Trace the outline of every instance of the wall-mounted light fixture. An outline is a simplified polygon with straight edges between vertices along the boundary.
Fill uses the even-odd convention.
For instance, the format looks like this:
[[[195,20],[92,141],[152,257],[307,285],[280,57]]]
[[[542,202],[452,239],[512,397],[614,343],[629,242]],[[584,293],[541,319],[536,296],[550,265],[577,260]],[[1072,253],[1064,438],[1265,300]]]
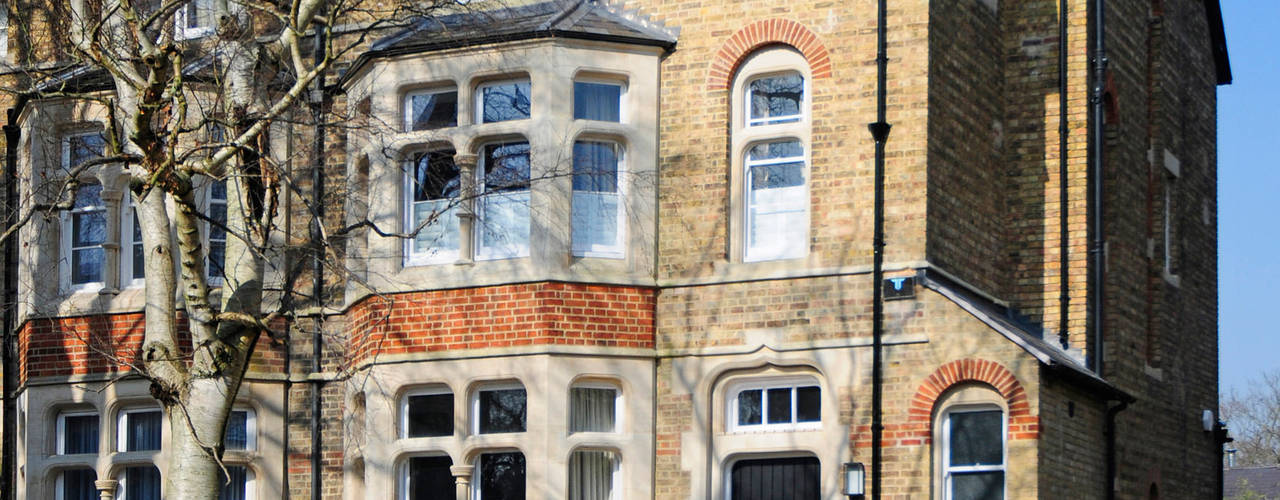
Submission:
[[[863,463],[849,462],[844,464],[844,494],[851,499],[860,499],[864,497],[865,491],[864,487],[865,479],[865,469]]]

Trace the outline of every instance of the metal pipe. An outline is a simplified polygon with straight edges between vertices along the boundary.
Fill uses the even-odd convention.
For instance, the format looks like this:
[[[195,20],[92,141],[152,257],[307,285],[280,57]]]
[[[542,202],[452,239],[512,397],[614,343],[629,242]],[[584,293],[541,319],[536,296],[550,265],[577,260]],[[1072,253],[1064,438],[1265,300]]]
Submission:
[[[325,79],[323,74],[316,76],[310,98],[314,124],[312,182],[312,209],[311,240],[313,248],[312,277],[312,292],[315,314],[312,324],[313,332],[312,375],[318,375],[322,369],[322,333],[324,320],[323,277],[324,247],[322,226],[325,206],[324,166],[325,132],[323,109],[325,102]],[[313,377],[312,406],[310,423],[311,445],[311,500],[321,500],[322,432],[322,391],[325,383],[320,377]],[[326,51],[325,32],[318,25],[315,30],[313,55],[316,66],[323,62]]]
[[[1117,479],[1116,448],[1116,416],[1130,405],[1129,401],[1121,399],[1118,405],[1112,406],[1107,409],[1104,430],[1105,442],[1106,492],[1104,497],[1108,500],[1115,500],[1118,488]]]
[[[1093,26],[1094,47],[1092,57],[1094,72],[1092,79],[1091,112],[1091,142],[1090,147],[1091,159],[1089,180],[1091,184],[1089,207],[1091,214],[1091,230],[1093,238],[1090,254],[1091,259],[1090,300],[1093,328],[1093,344],[1089,352],[1090,366],[1100,376],[1104,376],[1104,336],[1106,241],[1104,222],[1104,205],[1105,115],[1104,92],[1108,64],[1105,40],[1105,0],[1095,0]]]
[[[877,121],[867,125],[875,143],[874,182],[874,217],[872,287],[873,292],[872,345],[872,421],[871,425],[872,441],[872,469],[871,498],[875,500],[881,499],[882,467],[882,371],[883,299],[882,295],[884,235],[884,202],[885,144],[892,126],[886,121],[887,63],[886,21],[887,13],[886,0],[878,0],[877,13]]]
[[[1069,319],[1069,236],[1068,225],[1069,221],[1068,178],[1068,139],[1069,129],[1068,125],[1067,36],[1067,0],[1059,0],[1059,15],[1058,23],[1059,37],[1058,60],[1059,110],[1059,128],[1058,132],[1059,152],[1059,206],[1060,254],[1059,341],[1064,351],[1070,348],[1068,323]]]
[[[0,364],[3,368],[3,411],[2,434],[0,438],[0,500],[12,500],[16,495],[15,473],[17,425],[16,401],[14,395],[16,391],[19,371],[14,362],[13,344],[17,322],[17,269],[18,265],[16,237],[12,237],[4,246],[4,305],[2,341],[0,348]],[[7,122],[3,127],[6,142],[5,163],[5,188],[6,210],[4,214],[5,227],[10,227],[17,222],[17,179],[16,169],[18,144],[20,139],[20,129],[16,123],[19,108],[15,107],[7,111]]]

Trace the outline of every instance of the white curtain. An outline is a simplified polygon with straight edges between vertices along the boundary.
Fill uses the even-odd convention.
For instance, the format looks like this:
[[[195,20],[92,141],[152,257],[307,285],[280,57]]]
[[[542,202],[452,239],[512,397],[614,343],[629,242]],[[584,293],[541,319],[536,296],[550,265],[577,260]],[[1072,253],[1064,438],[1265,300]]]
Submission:
[[[490,193],[483,196],[481,202],[482,217],[480,221],[481,253],[484,258],[502,258],[528,256],[530,227],[529,190],[524,190]]]
[[[610,500],[612,496],[614,471],[616,467],[614,453],[606,451],[577,451],[572,455],[569,466],[569,500]]]
[[[570,432],[613,432],[616,420],[616,390],[605,388],[572,388],[571,396]]]

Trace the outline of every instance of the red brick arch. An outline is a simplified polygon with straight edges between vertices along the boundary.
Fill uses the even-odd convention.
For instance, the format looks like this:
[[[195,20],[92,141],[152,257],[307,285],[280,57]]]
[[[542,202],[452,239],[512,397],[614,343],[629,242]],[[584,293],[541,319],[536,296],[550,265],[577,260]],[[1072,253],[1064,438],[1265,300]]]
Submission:
[[[801,52],[809,63],[811,75],[814,79],[831,77],[831,63],[827,48],[814,33],[803,25],[794,21],[783,19],[768,19],[755,22],[742,28],[728,39],[717,53],[710,68],[708,85],[711,90],[723,90],[729,88],[731,78],[740,63],[748,54],[761,47],[773,44],[784,44],[792,46]]]
[[[996,362],[979,359],[961,359],[942,365],[919,386],[910,404],[908,412],[908,426],[914,434],[928,439],[934,407],[939,397],[950,388],[965,382],[980,382],[990,385],[1004,397],[1008,406],[1008,431],[1010,440],[1027,439],[1037,439],[1039,430],[1038,417],[1032,415],[1027,395],[1021,383],[1007,368]]]

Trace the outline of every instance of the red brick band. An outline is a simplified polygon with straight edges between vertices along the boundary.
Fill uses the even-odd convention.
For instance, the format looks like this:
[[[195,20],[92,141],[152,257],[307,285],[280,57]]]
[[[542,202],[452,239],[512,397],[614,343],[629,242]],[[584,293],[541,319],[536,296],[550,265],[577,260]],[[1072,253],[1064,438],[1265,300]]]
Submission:
[[[1008,407],[1008,440],[1037,439],[1039,430],[1038,417],[1032,415],[1027,395],[1021,383],[1008,369],[996,362],[978,359],[964,359],[950,362],[940,367],[919,386],[908,410],[908,423],[906,432],[929,442],[933,410],[938,398],[950,388],[965,382],[980,382],[991,386],[1006,399]]]
[[[716,55],[710,68],[708,86],[712,90],[721,90],[728,89],[732,76],[745,57],[752,52],[764,46],[774,44],[784,44],[795,48],[801,52],[809,63],[811,75],[814,79],[831,77],[831,63],[827,48],[811,30],[796,22],[784,19],[768,19],[753,23],[741,29],[726,41]]]

